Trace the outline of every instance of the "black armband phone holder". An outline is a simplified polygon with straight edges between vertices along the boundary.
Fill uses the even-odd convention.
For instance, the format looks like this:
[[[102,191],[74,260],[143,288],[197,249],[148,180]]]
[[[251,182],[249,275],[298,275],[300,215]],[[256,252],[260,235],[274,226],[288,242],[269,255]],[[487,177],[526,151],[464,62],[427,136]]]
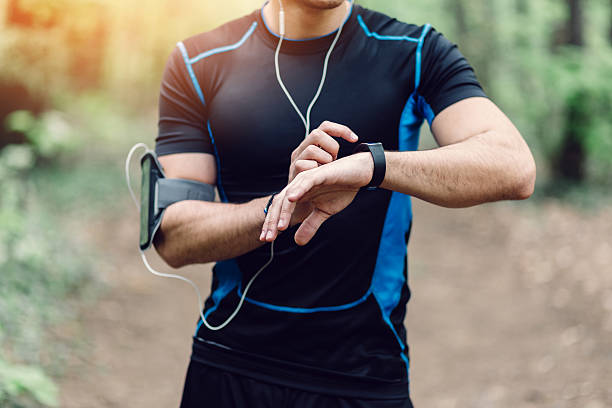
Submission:
[[[155,234],[160,226],[163,214],[166,208],[175,202],[187,200],[214,201],[215,194],[213,185],[185,179],[166,178],[161,165],[153,152],[148,151],[141,159],[142,180],[141,187],[140,222],[140,249],[144,251],[151,246]]]

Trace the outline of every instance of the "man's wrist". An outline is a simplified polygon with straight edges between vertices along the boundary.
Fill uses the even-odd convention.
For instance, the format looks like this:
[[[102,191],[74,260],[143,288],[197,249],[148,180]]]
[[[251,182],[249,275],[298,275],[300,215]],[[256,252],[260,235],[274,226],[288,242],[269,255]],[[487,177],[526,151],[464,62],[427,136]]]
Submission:
[[[275,196],[278,193],[273,193],[269,198],[266,205],[263,210],[264,214],[267,216],[268,211],[273,201]]]
[[[265,221],[266,215],[263,210],[266,208],[267,204],[270,199],[270,195],[256,198],[250,201],[247,205],[251,208],[250,212],[256,221],[260,225]]]
[[[355,153],[362,152],[368,156],[369,156],[368,166],[370,177],[363,187],[370,189],[378,188],[384,179],[386,171],[386,161],[384,149],[381,143],[362,143],[355,148]]]
[[[359,169],[358,178],[358,185],[361,187],[365,187],[372,179],[373,174],[374,170],[374,162],[372,156],[369,152],[359,152],[352,155],[358,163],[356,167]]]

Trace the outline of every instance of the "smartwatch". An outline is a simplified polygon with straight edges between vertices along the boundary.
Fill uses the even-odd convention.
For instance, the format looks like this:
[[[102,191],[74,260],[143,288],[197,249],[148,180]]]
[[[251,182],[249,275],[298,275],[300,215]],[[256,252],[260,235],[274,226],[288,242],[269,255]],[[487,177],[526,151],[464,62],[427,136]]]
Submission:
[[[373,158],[374,168],[372,178],[368,184],[363,188],[370,189],[375,189],[383,182],[386,171],[386,160],[382,143],[378,142],[379,143],[362,143],[357,145],[353,153],[364,152],[370,152]]]

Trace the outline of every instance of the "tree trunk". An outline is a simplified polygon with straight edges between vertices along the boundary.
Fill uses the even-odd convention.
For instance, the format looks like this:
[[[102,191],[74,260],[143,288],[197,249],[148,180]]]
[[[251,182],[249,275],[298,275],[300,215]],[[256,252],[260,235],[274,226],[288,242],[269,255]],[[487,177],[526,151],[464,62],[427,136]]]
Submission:
[[[468,59],[473,66],[479,80],[485,89],[491,84],[493,59],[496,58],[491,54],[496,52],[497,48],[495,44],[496,32],[495,10],[490,0],[478,0],[475,5],[463,0],[447,0],[446,4],[454,17],[457,36],[455,40],[458,44],[462,52]],[[478,14],[474,15],[475,10]]]
[[[562,146],[558,160],[557,174],[562,179],[575,182],[581,182],[585,177],[585,163],[586,155],[584,143],[584,132],[589,127],[590,119],[590,115],[587,108],[589,95],[588,92],[579,90],[567,100],[564,137]]]
[[[588,103],[589,93],[583,90],[577,90],[573,95],[569,95],[566,102],[565,130],[556,168],[557,175],[562,179],[575,182],[583,181],[585,176],[585,169],[586,155],[584,143],[584,132],[588,127],[590,120],[589,112],[584,108]],[[583,0],[567,0],[569,14],[567,22],[567,38],[566,43],[577,47],[583,47],[584,41]]]
[[[568,28],[568,44],[578,46],[584,46],[584,30],[583,7],[583,0],[568,0],[569,11]]]
[[[609,33],[609,37],[610,45],[612,45],[612,0],[610,2],[610,20]]]
[[[458,37],[459,35],[459,41],[464,41],[466,35],[468,31],[467,24],[466,13],[465,8],[461,0],[450,0],[450,7],[452,11],[455,16],[455,21]]]

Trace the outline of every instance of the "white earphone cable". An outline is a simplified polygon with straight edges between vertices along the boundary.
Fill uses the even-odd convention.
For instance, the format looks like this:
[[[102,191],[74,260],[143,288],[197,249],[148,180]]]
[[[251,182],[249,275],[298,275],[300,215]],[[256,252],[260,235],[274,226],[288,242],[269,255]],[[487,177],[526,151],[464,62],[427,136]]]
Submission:
[[[154,270],[149,263],[144,252],[139,249],[145,267],[153,274],[160,277],[176,279],[183,281],[191,285],[195,290],[198,300],[198,310],[203,323],[207,328],[214,331],[222,329],[230,323],[238,313],[244,302],[251,285],[260,274],[272,261],[274,257],[274,241],[270,246],[270,256],[268,260],[253,276],[246,285],[243,293],[238,304],[230,316],[222,323],[214,327],[208,323],[202,311],[203,302],[200,290],[194,282],[183,276],[175,274],[164,273]],[[125,164],[125,173],[127,185],[131,196],[137,209],[140,211],[140,205],[132,188],[130,176],[130,164],[133,156],[136,151],[141,148],[145,149],[145,154],[150,151],[144,143],[136,143],[130,150],[127,156]]]
[[[140,210],[140,204],[135,195],[131,184],[130,175],[130,171],[129,167],[133,155],[139,148],[143,148],[146,152],[149,150],[147,145],[143,143],[136,143],[130,150],[127,156],[125,164],[125,170],[126,182],[132,199],[137,209]]]
[[[305,119],[284,84],[280,75],[279,58],[279,54],[285,34],[285,29],[284,12],[281,0],[279,0],[280,6],[279,20],[280,34],[280,38],[275,53],[275,69],[277,80],[284,93],[304,124],[305,130],[305,137],[307,137],[310,131],[310,116],[312,109],[320,95],[326,78],[328,65],[330,56],[339,38],[346,19],[342,23],[338,29],[337,33],[328,50],[325,57],[321,79],[316,92],[307,109]],[[219,330],[227,326],[239,312],[246,298],[248,291],[255,280],[274,259],[274,240],[270,246],[270,256],[268,260],[252,277],[247,284],[237,306],[228,318],[222,323],[216,326],[212,326],[207,322],[202,309],[203,301],[200,290],[194,282],[187,278],[181,275],[158,272],[152,268],[148,261],[144,252],[139,249],[143,263],[148,270],[153,274],[160,277],[176,279],[183,281],[191,285],[196,293],[198,300],[198,308],[201,320],[208,329],[214,331]],[[125,164],[125,170],[126,182],[132,199],[137,209],[140,211],[140,204],[133,190],[130,178],[130,166],[132,158],[135,152],[141,148],[145,150],[145,154],[150,151],[144,143],[137,143],[130,150],[127,156]]]
[[[332,52],[340,36],[346,20],[345,18],[339,27],[332,43],[326,54],[324,61],[322,74],[320,82],[316,92],[313,98],[309,104],[306,113],[306,119],[302,114],[281,78],[279,62],[279,54],[285,34],[284,9],[283,10],[282,0],[279,0],[280,9],[279,16],[280,37],[275,52],[274,61],[275,59],[275,70],[278,83],[292,106],[305,126],[305,137],[307,137],[310,131],[310,115],[313,107],[321,94],[326,78],[329,61]]]

